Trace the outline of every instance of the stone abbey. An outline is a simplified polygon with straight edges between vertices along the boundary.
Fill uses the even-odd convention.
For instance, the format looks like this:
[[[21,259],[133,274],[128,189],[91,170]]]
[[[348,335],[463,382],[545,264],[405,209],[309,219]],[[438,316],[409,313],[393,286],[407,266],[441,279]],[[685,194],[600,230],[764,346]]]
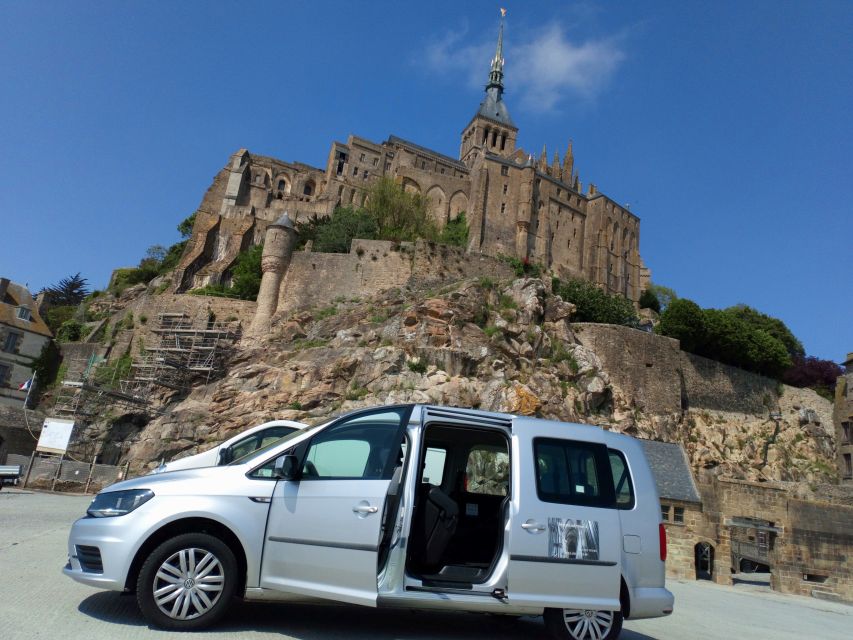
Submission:
[[[332,143],[325,169],[254,154],[245,149],[238,150],[214,179],[199,207],[192,236],[176,272],[175,289],[179,291],[229,280],[232,266],[239,252],[264,240],[267,228],[286,213],[295,223],[312,216],[330,216],[338,205],[364,205],[367,187],[378,177],[390,177],[408,190],[417,191],[427,197],[430,210],[440,227],[464,212],[469,225],[468,254],[508,256],[540,264],[562,278],[582,278],[637,302],[648,277],[639,253],[640,219],[590,184],[585,193],[575,170],[571,142],[562,161],[556,153],[549,164],[545,149],[538,159],[517,146],[518,130],[503,99],[503,25],[502,21],[483,99],[474,116],[462,130],[458,160],[393,135],[381,144],[350,135],[346,143]]]

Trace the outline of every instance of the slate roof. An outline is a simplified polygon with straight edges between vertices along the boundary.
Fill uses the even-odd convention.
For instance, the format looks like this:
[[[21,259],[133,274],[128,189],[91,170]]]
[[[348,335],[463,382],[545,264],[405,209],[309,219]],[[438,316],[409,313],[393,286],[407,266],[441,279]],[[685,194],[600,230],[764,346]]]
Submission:
[[[701,503],[701,499],[692,474],[685,451],[681,445],[648,440],[642,440],[641,443],[652,471],[660,498],[695,503]]]
[[[505,103],[498,88],[494,87],[490,87],[487,91],[485,97],[479,106],[478,115],[482,116],[508,126],[516,128],[510,116]]]
[[[21,330],[31,332],[52,338],[51,332],[40,316],[36,304],[27,288],[11,281],[8,286],[7,294],[4,300],[0,300],[0,323]],[[22,320],[17,317],[18,306],[23,306],[29,309],[31,314],[31,320]]]
[[[469,168],[459,160],[427,148],[410,141],[406,140],[395,135],[390,135],[388,139],[387,143],[392,144],[397,144],[408,147],[417,151],[434,156],[443,162],[451,165],[467,173]]]

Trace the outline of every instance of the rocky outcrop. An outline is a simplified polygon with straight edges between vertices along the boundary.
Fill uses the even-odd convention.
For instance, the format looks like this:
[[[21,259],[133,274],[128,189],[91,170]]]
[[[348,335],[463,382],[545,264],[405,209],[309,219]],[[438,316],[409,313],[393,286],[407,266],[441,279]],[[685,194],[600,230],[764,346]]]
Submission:
[[[699,406],[655,410],[641,388],[618,384],[595,350],[579,342],[570,321],[575,307],[552,293],[542,279],[524,278],[497,283],[487,278],[460,282],[439,290],[394,289],[366,300],[353,299],[277,318],[266,340],[245,345],[233,355],[225,378],[193,388],[186,398],[165,407],[164,413],[130,436],[123,455],[139,473],[165,458],[192,454],[258,423],[281,417],[315,423],[350,409],[378,404],[419,402],[476,408],[592,424],[642,437],[683,443],[694,467],[750,480],[796,480],[816,482],[832,479],[833,450],[829,403],[810,391],[785,387],[781,396],[771,399],[783,414],[777,425],[764,414],[709,410]],[[656,380],[656,384],[673,384],[678,395],[678,375],[672,380]]]

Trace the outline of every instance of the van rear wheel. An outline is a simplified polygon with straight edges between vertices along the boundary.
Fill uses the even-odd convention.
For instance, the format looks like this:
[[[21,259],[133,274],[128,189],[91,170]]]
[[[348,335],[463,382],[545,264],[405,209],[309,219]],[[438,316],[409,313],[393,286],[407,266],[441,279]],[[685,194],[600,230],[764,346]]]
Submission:
[[[173,630],[192,630],[204,628],[221,618],[233,597],[237,581],[237,561],[231,549],[219,539],[204,533],[189,533],[176,536],[162,543],[147,557],[140,571],[137,583],[137,599],[140,609],[147,620],[156,627]]]
[[[616,640],[621,633],[623,617],[619,611],[561,609],[546,609],[544,615],[545,624],[553,636],[558,640]]]

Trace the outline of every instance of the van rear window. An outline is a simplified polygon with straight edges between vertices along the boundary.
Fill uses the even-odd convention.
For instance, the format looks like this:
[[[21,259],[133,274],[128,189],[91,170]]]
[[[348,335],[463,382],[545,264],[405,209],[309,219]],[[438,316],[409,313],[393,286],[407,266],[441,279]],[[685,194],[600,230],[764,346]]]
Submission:
[[[630,472],[623,453],[616,450],[610,449],[609,454],[616,499],[616,506],[618,509],[627,510],[633,509],[635,502],[633,486]]]
[[[558,439],[536,438],[533,443],[537,474],[537,494],[540,500],[547,502],[611,508],[615,507],[615,499],[607,448],[599,444]]]

